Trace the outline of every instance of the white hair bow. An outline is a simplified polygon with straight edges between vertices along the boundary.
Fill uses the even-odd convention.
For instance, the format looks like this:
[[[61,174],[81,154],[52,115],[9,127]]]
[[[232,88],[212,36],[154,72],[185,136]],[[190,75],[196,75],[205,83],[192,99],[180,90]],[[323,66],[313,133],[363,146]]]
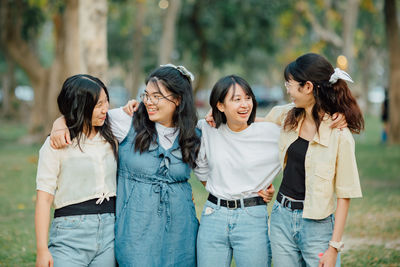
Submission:
[[[353,81],[349,74],[348,73],[344,71],[339,68],[335,68],[334,72],[330,77],[329,82],[330,84],[334,84],[336,83],[338,79],[340,79],[354,83],[353,82]]]
[[[160,65],[160,67],[172,67],[178,70],[180,73],[188,78],[193,82],[194,80],[194,75],[183,66],[179,65],[181,66],[176,66],[170,63],[164,65]]]

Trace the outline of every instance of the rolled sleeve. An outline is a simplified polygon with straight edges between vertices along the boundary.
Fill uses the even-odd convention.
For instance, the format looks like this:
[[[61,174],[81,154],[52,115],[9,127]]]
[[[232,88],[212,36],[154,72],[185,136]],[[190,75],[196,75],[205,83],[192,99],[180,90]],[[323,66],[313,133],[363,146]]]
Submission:
[[[284,121],[288,112],[294,107],[294,104],[292,103],[284,105],[282,105],[273,107],[269,113],[268,113],[264,119],[267,122],[271,122],[277,124],[278,126],[282,126],[284,123]]]
[[[60,152],[50,147],[49,138],[47,138],[45,142],[41,148],[39,152],[39,156],[38,167],[37,171],[36,184],[37,184],[36,189],[46,192],[50,194],[55,195],[57,187],[57,180],[59,175],[60,169],[60,165],[59,154]]]
[[[200,120],[197,125],[198,129],[202,130],[201,143],[200,149],[197,157],[196,162],[197,167],[193,170],[197,178],[201,181],[206,182],[208,179],[210,170],[209,168],[206,150],[206,143],[207,141],[205,137],[206,134],[204,133],[203,128],[206,124],[205,120]]]
[[[337,198],[358,198],[362,197],[362,195],[359,177],[356,160],[355,153],[355,144],[354,140],[349,131],[344,131],[340,133],[336,167],[335,187]]]
[[[120,144],[125,138],[129,132],[132,122],[132,117],[127,114],[124,112],[122,107],[118,108],[116,108],[108,111],[108,114],[110,118],[111,124],[111,129],[113,134],[117,139]]]

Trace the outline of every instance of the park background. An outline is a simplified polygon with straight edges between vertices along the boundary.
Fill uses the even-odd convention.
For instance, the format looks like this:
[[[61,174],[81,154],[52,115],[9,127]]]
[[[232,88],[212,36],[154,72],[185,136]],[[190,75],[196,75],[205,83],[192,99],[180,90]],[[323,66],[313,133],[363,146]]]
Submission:
[[[366,130],[359,135],[355,135],[357,159],[364,198],[352,200],[344,237],[345,250],[342,254],[342,266],[400,266],[400,38],[399,27],[400,1],[395,0],[219,0],[0,0],[0,266],[35,266],[34,209],[36,193],[35,180],[39,147],[49,133],[52,122],[58,115],[56,97],[65,78],[77,73],[89,73],[102,79],[109,88],[112,107],[119,107],[131,98],[136,98],[144,86],[144,79],[149,72],[161,64],[171,63],[185,66],[195,74],[194,89],[200,119],[208,109],[208,97],[213,84],[224,75],[237,74],[246,78],[253,88],[260,106],[256,115],[265,115],[273,105],[287,102],[282,72],[287,63],[304,53],[313,52],[323,54],[333,65],[349,72],[355,82],[350,87],[365,114]],[[207,194],[196,178],[192,177],[190,181],[193,187],[197,215],[200,216]],[[389,100],[388,141],[381,138],[383,126],[381,119],[382,107],[385,100]],[[275,188],[279,188],[281,174],[274,182]]]

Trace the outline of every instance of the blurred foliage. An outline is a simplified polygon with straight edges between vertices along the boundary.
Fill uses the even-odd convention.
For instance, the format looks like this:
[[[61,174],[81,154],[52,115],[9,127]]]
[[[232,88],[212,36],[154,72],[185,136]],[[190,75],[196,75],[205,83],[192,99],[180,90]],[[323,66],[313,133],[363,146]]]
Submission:
[[[172,57],[174,64],[184,64],[198,76],[202,67],[206,73],[217,73],[217,75],[225,75],[232,71],[242,75],[252,83],[267,83],[271,86],[282,83],[281,71],[287,63],[302,54],[310,51],[323,54],[334,64],[342,49],[320,38],[313,28],[309,19],[300,10],[305,9],[312,13],[316,20],[321,26],[330,30],[338,36],[342,37],[344,13],[348,0],[329,1],[315,0],[306,1],[282,0],[250,0],[246,1],[236,0],[225,1],[221,0],[182,0],[180,15],[177,22],[175,50]],[[136,1],[146,2],[146,25],[140,34],[143,34],[145,42],[141,67],[143,73],[147,73],[158,65],[159,45],[162,32],[162,19],[166,11],[160,8],[157,1],[135,0],[110,0],[108,14],[108,50],[109,66],[122,68],[126,74],[130,72],[134,53],[133,48],[133,40],[137,34],[134,30],[136,11]],[[360,0],[357,25],[354,37],[355,62],[352,64],[357,67],[351,73],[355,80],[359,80],[359,73],[371,71],[370,80],[375,84],[383,84],[385,76],[381,71],[374,71],[374,68],[386,69],[385,34],[382,10],[384,1],[376,0]],[[65,4],[63,0],[24,0],[21,7],[14,7],[24,14],[24,28],[23,35],[36,50],[44,66],[50,66],[53,60],[54,50],[53,24],[52,18],[55,13],[62,12]],[[367,55],[372,56],[372,71],[362,66]],[[0,54],[0,71],[4,72],[4,61]]]

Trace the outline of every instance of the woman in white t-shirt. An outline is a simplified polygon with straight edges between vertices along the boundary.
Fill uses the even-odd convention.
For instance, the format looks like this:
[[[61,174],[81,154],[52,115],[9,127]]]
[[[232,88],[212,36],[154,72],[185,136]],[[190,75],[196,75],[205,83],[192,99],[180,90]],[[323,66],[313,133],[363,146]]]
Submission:
[[[265,122],[254,122],[255,118],[257,102],[249,84],[243,79],[233,74],[220,79],[215,85],[210,96],[210,103],[216,128],[209,126],[205,120],[199,121],[198,126],[202,131],[202,142],[197,163],[198,167],[194,170],[196,175],[203,183],[209,193],[209,197],[203,209],[197,242],[197,250],[198,266],[230,266],[233,256],[237,266],[271,266],[271,253],[268,234],[268,216],[267,205],[257,193],[268,187],[280,170],[278,147],[278,141],[280,129],[276,124]]]
[[[35,216],[35,225],[37,244],[37,251],[36,266],[116,266],[114,250],[115,198],[116,194],[117,144],[111,131],[108,114],[109,98],[106,86],[98,79],[89,75],[74,75],[65,81],[57,100],[59,109],[64,117],[72,139],[72,145],[62,150],[55,150],[50,145],[50,138],[48,137],[40,150],[37,174],[37,196]],[[47,245],[50,216],[50,208],[53,203],[55,209],[54,216],[50,229],[49,243]]]

